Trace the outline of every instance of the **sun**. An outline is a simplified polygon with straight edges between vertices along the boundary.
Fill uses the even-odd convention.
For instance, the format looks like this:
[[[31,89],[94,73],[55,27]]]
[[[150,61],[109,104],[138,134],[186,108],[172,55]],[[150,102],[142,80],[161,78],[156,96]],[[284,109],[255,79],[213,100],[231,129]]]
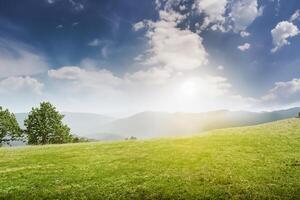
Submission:
[[[191,80],[187,80],[183,82],[180,86],[180,92],[185,96],[189,97],[194,96],[197,92],[197,85],[195,81]]]

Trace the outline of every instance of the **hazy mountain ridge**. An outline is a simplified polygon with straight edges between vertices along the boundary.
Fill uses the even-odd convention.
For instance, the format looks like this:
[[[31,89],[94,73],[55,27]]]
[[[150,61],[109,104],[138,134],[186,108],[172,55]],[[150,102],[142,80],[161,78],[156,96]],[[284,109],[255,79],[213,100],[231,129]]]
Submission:
[[[127,137],[132,136],[143,139],[144,138],[148,138],[168,136],[185,135],[192,134],[214,129],[221,128],[241,126],[252,125],[283,119],[294,117],[300,112],[300,107],[292,108],[291,109],[268,112],[260,112],[232,111],[222,110],[203,113],[183,113],[153,112],[144,112],[136,114],[126,118],[116,119],[102,115],[87,113],[82,113],[62,112],[65,116],[63,122],[67,124],[71,129],[72,133],[82,137],[87,137],[92,139],[107,140],[121,140]],[[27,115],[26,113],[17,113],[16,116],[19,123],[23,128],[23,122]]]
[[[123,137],[134,136],[140,138],[148,138],[164,136],[185,135],[192,134],[214,129],[258,124],[294,117],[300,112],[300,107],[283,110],[269,112],[258,112],[236,111],[230,111],[224,110],[201,113],[181,113],[147,112],[139,113],[130,117],[116,120],[107,124],[102,127],[102,131],[106,133],[112,133],[125,136]]]
[[[97,134],[103,125],[110,122],[114,120],[114,118],[102,115],[91,113],[87,113],[65,112],[61,112],[64,116],[63,123],[67,124],[71,129],[72,134],[93,139],[110,140],[123,139],[123,137],[113,134],[100,134],[102,135]],[[20,124],[21,128],[24,128],[24,121],[25,119],[28,115],[28,113],[15,113],[16,117],[19,124]],[[97,135],[98,137],[94,136]]]

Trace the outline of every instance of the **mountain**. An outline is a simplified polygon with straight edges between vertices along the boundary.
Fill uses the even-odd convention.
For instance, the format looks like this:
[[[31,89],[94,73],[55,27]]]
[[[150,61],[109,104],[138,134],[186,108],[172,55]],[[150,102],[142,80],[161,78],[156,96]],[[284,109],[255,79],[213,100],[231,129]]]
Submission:
[[[122,140],[128,137],[133,136],[139,139],[145,139],[149,138],[193,134],[215,129],[231,127],[243,126],[259,124],[297,116],[300,111],[300,107],[283,110],[269,112],[254,112],[221,110],[217,111],[202,113],[179,113],[157,112],[143,112],[126,118],[116,119],[102,115],[87,113],[82,113],[62,112],[65,116],[63,122],[67,124],[71,129],[72,134],[92,139],[101,140]],[[16,117],[19,123],[23,126],[23,122],[27,115],[27,113],[17,113]]]
[[[72,134],[73,134],[84,137],[88,137],[94,134],[99,132],[99,130],[103,125],[108,123],[114,120],[114,118],[109,117],[102,115],[90,113],[80,113],[64,112],[61,114],[65,115],[63,122],[68,125],[71,129]]]
[[[71,133],[77,135],[81,137],[85,137],[94,139],[105,140],[113,140],[122,139],[124,138],[115,134],[98,134],[101,127],[105,124],[110,122],[114,120],[113,118],[102,115],[90,113],[84,113],[62,112],[63,115],[65,115],[63,122],[68,125],[71,129]],[[15,113],[18,122],[23,129],[24,127],[24,121],[25,119],[28,115],[28,113]]]
[[[147,112],[139,113],[130,117],[116,120],[104,125],[98,133],[107,133],[119,135],[126,137],[134,136],[141,139],[166,136],[185,135],[203,132],[208,130],[231,127],[243,126],[259,124],[297,116],[300,111],[300,108],[293,108],[286,110],[282,110],[270,112],[257,112],[235,111],[230,111],[224,110],[202,113],[177,113],[155,112]]]

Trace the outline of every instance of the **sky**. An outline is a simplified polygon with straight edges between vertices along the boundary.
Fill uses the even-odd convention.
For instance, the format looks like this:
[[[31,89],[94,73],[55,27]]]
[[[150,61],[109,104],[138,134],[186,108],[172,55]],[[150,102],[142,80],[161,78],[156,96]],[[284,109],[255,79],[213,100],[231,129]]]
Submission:
[[[148,111],[187,112],[202,112],[221,109],[258,111],[282,109],[300,105],[300,0],[294,0],[122,0],[28,0],[24,1],[12,0],[0,0],[0,105],[14,112],[27,112],[42,101],[51,101],[60,111],[88,112],[118,116]]]

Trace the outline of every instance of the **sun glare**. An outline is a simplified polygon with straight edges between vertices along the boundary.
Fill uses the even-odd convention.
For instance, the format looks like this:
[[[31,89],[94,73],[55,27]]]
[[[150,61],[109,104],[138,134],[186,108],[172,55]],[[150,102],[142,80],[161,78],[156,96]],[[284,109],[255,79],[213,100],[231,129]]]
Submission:
[[[183,82],[180,87],[180,90],[182,94],[188,97],[194,96],[196,94],[197,90],[197,83],[196,85],[195,81],[191,80],[187,80]]]

